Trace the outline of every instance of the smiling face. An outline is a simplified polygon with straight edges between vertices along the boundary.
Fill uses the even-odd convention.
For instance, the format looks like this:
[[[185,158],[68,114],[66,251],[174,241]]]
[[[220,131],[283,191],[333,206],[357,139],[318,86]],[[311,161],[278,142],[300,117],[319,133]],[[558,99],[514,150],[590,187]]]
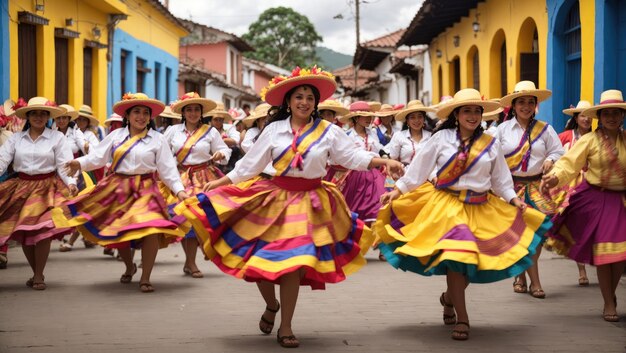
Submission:
[[[380,117],[381,124],[385,126],[390,126],[393,119],[393,116],[391,115],[387,116],[384,116]]]
[[[292,118],[299,120],[303,120],[307,121],[315,108],[315,96],[311,88],[307,86],[298,86],[288,100],[288,105],[291,110]]]
[[[31,126],[35,130],[40,130],[44,129],[48,120],[50,115],[48,111],[42,110],[32,110],[27,113],[27,119]]]
[[[127,116],[128,121],[131,128],[138,130],[144,130],[150,122],[151,116],[149,107],[143,106],[138,105],[133,107],[128,111]]]
[[[83,131],[88,128],[89,124],[89,119],[86,118],[82,116],[79,116],[75,121],[78,127]]]
[[[590,131],[591,127],[591,123],[592,119],[589,117],[580,113],[576,116],[576,121],[580,129],[587,131]]]
[[[473,133],[477,127],[481,124],[482,120],[482,116],[483,108],[479,106],[475,105],[468,105],[460,107],[457,111],[456,109],[454,114],[459,124],[459,128],[461,129],[461,133],[465,135]]]
[[[359,116],[355,118],[356,120],[356,125],[366,128],[370,126],[372,121],[372,117],[370,116]]]
[[[321,118],[329,122],[333,123],[335,120],[336,113],[334,111],[325,109],[326,110],[321,110],[319,113]]]
[[[70,121],[70,117],[68,116],[60,116],[54,119],[56,125],[59,130],[64,130],[67,128]]]
[[[416,111],[418,112],[413,112],[407,115],[406,119],[407,121],[407,125],[408,125],[410,129],[418,131],[422,129],[424,127],[425,117],[424,113],[420,111]]]
[[[213,116],[211,120],[211,124],[214,128],[218,130],[222,130],[223,128],[224,118],[222,117]]]
[[[528,120],[532,117],[536,110],[537,102],[537,98],[533,96],[522,96],[515,99],[513,104],[513,108],[515,112],[516,118],[524,120]]]
[[[182,109],[182,115],[188,123],[192,125],[192,126],[196,126],[198,124],[202,117],[202,106],[199,104],[189,104]]]
[[[625,109],[615,108],[607,108],[599,110],[599,119],[600,123],[604,129],[611,131],[617,131],[623,124],[626,111]]]

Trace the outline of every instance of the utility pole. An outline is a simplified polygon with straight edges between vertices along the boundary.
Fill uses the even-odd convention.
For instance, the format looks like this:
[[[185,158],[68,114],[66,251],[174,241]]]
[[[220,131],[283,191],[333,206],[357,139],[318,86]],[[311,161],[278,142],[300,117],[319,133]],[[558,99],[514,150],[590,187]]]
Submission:
[[[358,50],[360,43],[360,20],[359,1],[361,0],[355,0],[356,26],[356,49]],[[357,64],[354,68],[354,87],[353,92],[356,92],[357,88],[358,80],[358,76],[359,64]]]

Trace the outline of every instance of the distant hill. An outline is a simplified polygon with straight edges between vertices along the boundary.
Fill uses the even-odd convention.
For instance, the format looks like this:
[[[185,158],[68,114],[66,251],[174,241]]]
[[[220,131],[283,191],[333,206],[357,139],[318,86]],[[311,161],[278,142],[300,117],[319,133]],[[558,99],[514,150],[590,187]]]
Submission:
[[[319,66],[326,70],[331,71],[344,66],[352,64],[353,56],[347,55],[337,52],[325,47],[316,47],[316,54],[320,59]]]

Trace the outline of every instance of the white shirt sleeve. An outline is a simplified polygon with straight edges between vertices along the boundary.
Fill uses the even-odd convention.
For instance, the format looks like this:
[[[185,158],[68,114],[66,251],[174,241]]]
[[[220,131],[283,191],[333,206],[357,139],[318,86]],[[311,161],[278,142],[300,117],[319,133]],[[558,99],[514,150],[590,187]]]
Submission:
[[[254,143],[254,139],[259,133],[259,129],[255,127],[252,127],[245,132],[244,138],[240,145],[244,153],[247,153],[250,149],[251,147]]]
[[[184,188],[177,167],[177,163],[163,135],[159,134],[155,134],[153,138],[159,139],[159,146],[156,151],[156,167],[159,174],[159,177],[173,193],[175,195],[184,190]]]
[[[220,152],[224,155],[224,159],[222,161],[228,162],[230,158],[233,150],[228,147],[221,137],[218,131],[212,127],[210,133],[209,139],[210,137],[210,148],[212,153]]]
[[[400,138],[405,138],[404,134],[400,133],[395,133],[392,137],[389,143],[383,148],[384,152],[388,154],[390,158],[396,160],[400,160],[400,156],[401,148]]]
[[[6,171],[9,165],[12,161],[14,157],[15,153],[15,147],[17,139],[21,137],[21,133],[14,133],[5,143],[0,146],[0,175],[3,175]]]
[[[64,171],[64,165],[73,159],[73,155],[69,143],[66,138],[59,133],[62,137],[58,139],[57,143],[53,146],[55,159],[56,169],[57,173],[59,176],[67,186],[76,185],[76,179],[67,175]]]
[[[404,176],[397,180],[395,184],[398,189],[404,194],[415,189],[428,180],[435,167],[439,153],[439,147],[443,143],[447,142],[438,140],[445,134],[441,133],[435,133],[430,139],[429,143],[425,144],[423,148],[418,151],[406,170]]]
[[[266,127],[263,132],[259,135],[258,139],[240,161],[236,164],[234,169],[230,172],[227,175],[230,180],[234,184],[247,180],[261,173],[265,169],[268,164],[272,163],[272,150],[273,146],[272,141],[272,136],[275,124],[271,124]]]
[[[491,186],[494,193],[509,202],[517,196],[514,190],[514,185],[511,174],[501,149],[500,141],[496,139],[489,153],[493,155],[495,154],[495,159],[492,164],[491,173]]]
[[[90,147],[90,153],[84,156],[77,158],[77,161],[81,164],[81,169],[85,171],[89,171],[97,169],[103,167],[110,161],[111,157],[111,150],[114,142],[114,138],[118,133],[119,129],[108,135],[99,143],[96,146]]]
[[[363,150],[355,146],[352,140],[348,138],[341,128],[333,124],[330,129],[332,140],[331,154],[333,163],[338,164],[348,169],[363,171],[367,169],[372,159],[378,156],[376,153]]]

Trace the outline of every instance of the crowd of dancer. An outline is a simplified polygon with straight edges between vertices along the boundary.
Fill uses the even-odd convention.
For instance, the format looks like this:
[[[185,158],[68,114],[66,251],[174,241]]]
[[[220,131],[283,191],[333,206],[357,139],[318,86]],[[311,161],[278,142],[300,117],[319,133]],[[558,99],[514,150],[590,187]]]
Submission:
[[[514,277],[513,292],[546,298],[540,279],[538,260],[543,246],[578,262],[580,285],[589,285],[585,264],[596,266],[604,306],[602,318],[607,321],[618,321],[616,289],[626,265],[626,138],[623,128],[626,105],[619,90],[605,90],[596,106],[584,101],[562,112],[571,116],[565,131],[558,135],[552,126],[535,118],[540,103],[552,94],[529,81],[517,82],[513,93],[488,101],[475,89],[463,89],[436,106],[425,106],[418,100],[395,106],[359,100],[346,107],[331,98],[337,87],[332,74],[314,67],[274,78],[261,94],[264,101],[248,114],[231,114],[220,104],[190,91],[168,106],[141,93],[129,93],[113,106],[113,115],[100,127],[89,106],[58,105],[42,97],[6,102],[0,116],[0,265],[6,268],[8,240],[19,242],[34,274],[25,283],[34,290],[46,290],[44,271],[53,240],[62,240],[59,250],[69,252],[80,235],[87,246],[102,245],[107,255],[117,251],[125,266],[119,282],[129,284],[139,268],[133,260],[135,249],[141,249],[139,289],[146,294],[154,291],[151,275],[159,249],[180,241],[185,254],[183,272],[193,278],[204,277],[196,263],[197,248],[223,272],[256,284],[266,307],[258,323],[261,333],[270,334],[280,311],[277,341],[283,348],[300,346],[291,325],[301,285],[323,290],[327,283],[337,283],[366,265],[365,254],[372,246],[380,250],[379,259],[396,268],[426,276],[446,275],[447,287],[440,296],[444,324],[453,326],[451,338],[465,341],[471,333],[465,291],[469,283],[488,283]]]

